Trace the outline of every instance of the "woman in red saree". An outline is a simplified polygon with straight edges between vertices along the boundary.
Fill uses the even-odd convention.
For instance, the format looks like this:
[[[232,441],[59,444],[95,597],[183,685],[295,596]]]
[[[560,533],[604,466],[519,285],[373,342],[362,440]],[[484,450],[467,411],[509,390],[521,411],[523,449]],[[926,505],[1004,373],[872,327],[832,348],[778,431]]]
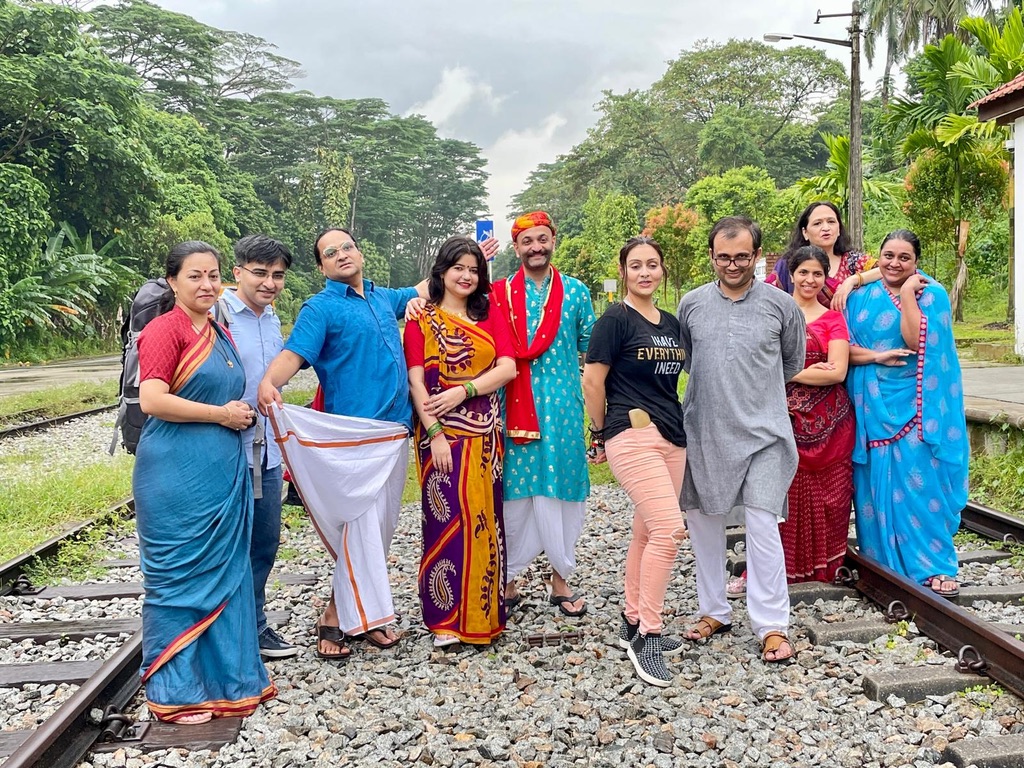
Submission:
[[[428,282],[430,302],[417,319],[406,324],[404,339],[411,394],[417,416],[414,437],[422,496],[423,551],[418,582],[424,621],[439,648],[453,643],[488,644],[504,630],[506,615],[503,587],[507,576],[502,516],[502,419],[497,391],[515,376],[514,351],[504,322],[497,312],[488,313],[489,283],[486,260],[478,244],[465,237],[452,237],[441,246]]]
[[[828,257],[814,245],[796,249],[788,262],[794,289],[793,295],[807,322],[807,348],[805,368],[787,384],[787,399],[799,455],[798,470],[789,491],[789,517],[780,527],[786,563],[787,579],[790,583],[808,581],[831,582],[846,552],[853,491],[852,474],[852,454],[855,432],[854,412],[844,384],[849,362],[849,334],[842,314],[822,306],[818,299],[828,268]]]

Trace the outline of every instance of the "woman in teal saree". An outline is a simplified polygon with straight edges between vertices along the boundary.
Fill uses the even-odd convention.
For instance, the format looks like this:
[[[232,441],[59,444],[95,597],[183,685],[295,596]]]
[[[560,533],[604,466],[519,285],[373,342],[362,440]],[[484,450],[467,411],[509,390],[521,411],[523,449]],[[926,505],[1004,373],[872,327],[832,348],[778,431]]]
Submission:
[[[221,290],[217,252],[206,243],[190,242],[175,246],[167,260],[167,280],[174,293],[174,307],[148,324],[139,338],[140,406],[149,415],[140,438],[133,478],[142,573],[144,580],[142,677],[150,710],[161,720],[190,724],[205,722],[215,716],[246,716],[276,692],[259,657],[249,547],[252,512],[252,486],[239,432],[250,425],[253,410],[240,399],[246,386],[241,361],[228,334],[207,315]]]

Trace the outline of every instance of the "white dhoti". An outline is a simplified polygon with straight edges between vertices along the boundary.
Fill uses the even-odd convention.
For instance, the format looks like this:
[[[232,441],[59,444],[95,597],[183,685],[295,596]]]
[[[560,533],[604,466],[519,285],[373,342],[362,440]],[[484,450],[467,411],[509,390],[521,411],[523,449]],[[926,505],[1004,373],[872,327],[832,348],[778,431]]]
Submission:
[[[408,431],[403,424],[322,413],[295,406],[272,410],[271,421],[286,464],[316,529],[336,564],[332,584],[341,630],[348,634],[359,634],[394,620],[394,609],[387,569],[387,555],[398,521],[408,461]]]
[[[576,568],[575,547],[583,528],[586,502],[570,502],[542,496],[533,496],[504,502],[503,511],[508,568],[507,577],[510,582],[530,564],[542,551],[546,554],[555,572],[565,580],[570,579]]]

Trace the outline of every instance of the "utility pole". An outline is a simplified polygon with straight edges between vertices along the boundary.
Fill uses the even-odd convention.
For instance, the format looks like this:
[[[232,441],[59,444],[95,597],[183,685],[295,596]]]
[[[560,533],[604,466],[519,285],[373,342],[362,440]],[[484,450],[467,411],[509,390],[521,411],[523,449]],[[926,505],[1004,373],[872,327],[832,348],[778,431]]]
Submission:
[[[847,224],[853,250],[859,252],[863,252],[863,207],[862,124],[860,63],[861,30],[860,23],[861,13],[859,0],[853,0],[850,31],[851,53],[850,148],[848,190],[848,198],[849,206]]]

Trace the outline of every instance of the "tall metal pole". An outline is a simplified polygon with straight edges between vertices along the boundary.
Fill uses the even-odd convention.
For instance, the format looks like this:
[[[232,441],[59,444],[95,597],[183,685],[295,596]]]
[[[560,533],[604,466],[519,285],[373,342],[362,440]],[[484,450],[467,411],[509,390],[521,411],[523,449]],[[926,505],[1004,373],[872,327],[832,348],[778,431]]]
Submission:
[[[863,252],[863,180],[862,157],[862,119],[861,96],[860,58],[861,29],[860,25],[861,13],[859,0],[853,0],[850,27],[851,59],[850,144],[850,152],[848,178],[848,196],[849,206],[847,224],[853,250]]]

